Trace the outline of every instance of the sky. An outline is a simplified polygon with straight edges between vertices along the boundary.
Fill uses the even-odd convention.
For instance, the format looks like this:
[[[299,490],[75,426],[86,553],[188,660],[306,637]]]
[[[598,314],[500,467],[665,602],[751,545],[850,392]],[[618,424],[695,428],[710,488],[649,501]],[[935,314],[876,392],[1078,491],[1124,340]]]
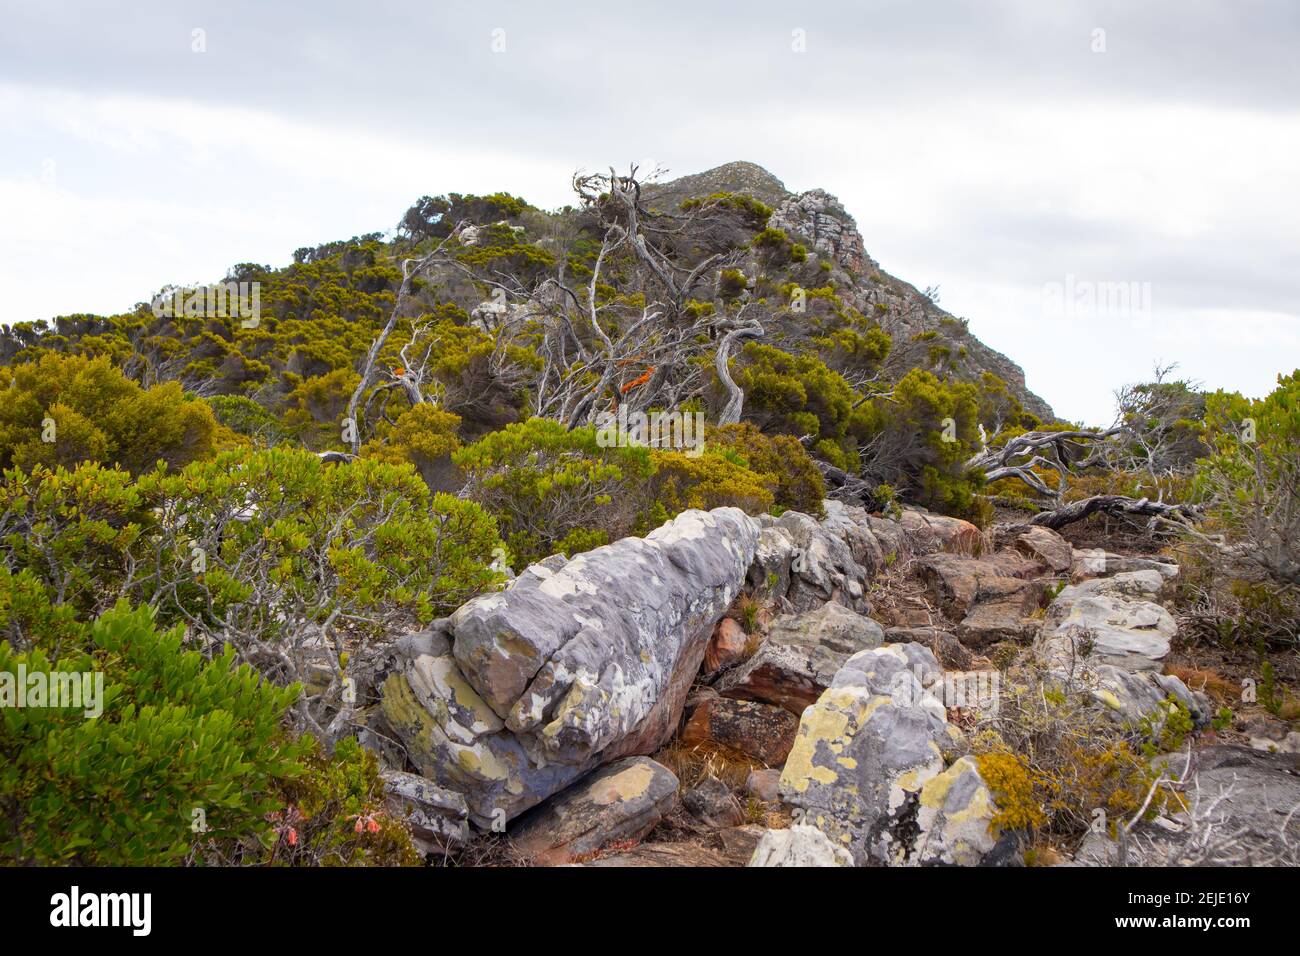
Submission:
[[[176,0],[127,4],[0,1],[0,323],[129,309],[168,283],[218,281],[235,262],[286,265],[296,248],[391,228],[418,196],[506,190],[546,209],[569,203],[572,172],[638,163],[666,167],[668,179],[739,159],[762,164],[795,191],[826,188],[856,217],[868,252],[884,269],[920,287],[939,286],[939,303],[1026,370],[1027,384],[1067,420],[1109,424],[1115,389],[1169,363],[1198,384],[1260,396],[1300,363],[1300,2],[1289,0],[882,2],[607,3],[397,2],[278,4]]]

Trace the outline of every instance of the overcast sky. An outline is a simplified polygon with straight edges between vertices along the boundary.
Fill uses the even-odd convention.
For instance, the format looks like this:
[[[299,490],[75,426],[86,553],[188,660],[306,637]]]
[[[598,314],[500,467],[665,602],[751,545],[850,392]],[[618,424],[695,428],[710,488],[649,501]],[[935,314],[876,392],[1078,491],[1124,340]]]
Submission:
[[[125,310],[168,282],[215,281],[235,262],[287,263],[296,247],[390,228],[419,195],[507,190],[547,209],[567,203],[572,171],[654,160],[679,176],[740,158],[762,164],[794,190],[827,188],[857,217],[868,251],[886,270],[921,287],[939,285],[941,306],[970,320],[972,332],[1025,367],[1028,383],[1065,418],[1098,424],[1110,421],[1113,389],[1171,361],[1202,384],[1259,395],[1300,360],[1300,4],[1294,0],[1067,2],[606,3],[386,2],[139,2],[126,4],[0,1],[0,322]],[[1099,309],[1087,297],[1119,284],[1133,294]]]

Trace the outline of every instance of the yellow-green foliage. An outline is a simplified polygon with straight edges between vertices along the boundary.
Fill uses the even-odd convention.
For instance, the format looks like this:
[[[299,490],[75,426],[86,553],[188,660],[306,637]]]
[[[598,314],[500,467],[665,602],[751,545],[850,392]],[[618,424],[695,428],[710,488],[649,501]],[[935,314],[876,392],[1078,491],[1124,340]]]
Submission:
[[[767,475],[759,475],[732,456],[710,449],[695,458],[679,451],[655,450],[652,455],[656,471],[650,483],[655,504],[659,506],[652,514],[651,525],[658,524],[684,510],[694,508],[707,510],[718,507],[735,506],[751,514],[759,514],[771,509],[773,502],[772,482]]]
[[[450,466],[450,456],[462,447],[458,435],[462,418],[426,402],[408,408],[398,416],[392,425],[381,430],[377,437],[364,445],[361,450],[362,456],[392,463],[407,462],[414,466],[431,486],[435,481],[439,467]]]
[[[106,359],[46,354],[37,361],[0,370],[0,467],[73,466],[85,460],[117,464],[133,472],[144,471],[160,460],[174,468],[212,455],[220,444],[229,443],[235,436],[216,421],[209,406],[186,395],[175,381],[146,390],[125,376]]]
[[[1046,816],[1038,801],[1039,797],[1032,772],[1025,757],[1000,749],[977,755],[977,765],[981,776],[993,795],[997,810],[990,824],[994,831],[1035,830],[1046,824]]]
[[[743,422],[710,430],[708,442],[718,445],[739,456],[750,470],[775,483],[774,503],[781,508],[819,516],[822,512],[822,503],[825,496],[825,482],[811,457],[796,437],[784,434],[764,434],[751,422]]]
[[[600,447],[594,426],[569,430],[554,420],[535,418],[496,431],[453,454],[453,461],[468,475],[471,496],[496,517],[506,542],[517,559],[527,564],[558,552],[568,554],[587,549],[628,534],[646,515],[650,506],[644,485],[654,470],[648,447]]]
[[[811,436],[818,454],[838,467],[855,471],[857,464],[857,439],[865,435],[868,421],[855,407],[859,398],[842,376],[832,370],[818,357],[810,354],[794,355],[770,345],[750,342],[743,350],[737,382],[745,391],[744,417],[766,432],[781,432],[796,436]]]

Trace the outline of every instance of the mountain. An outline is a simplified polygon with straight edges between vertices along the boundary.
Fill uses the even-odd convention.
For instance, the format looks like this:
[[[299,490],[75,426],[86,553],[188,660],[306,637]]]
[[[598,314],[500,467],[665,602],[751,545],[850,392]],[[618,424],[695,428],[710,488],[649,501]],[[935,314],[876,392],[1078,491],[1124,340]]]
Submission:
[[[769,224],[805,241],[809,248],[830,258],[848,281],[838,292],[863,314],[876,316],[882,328],[891,335],[895,348],[888,367],[898,373],[912,367],[932,367],[959,380],[978,382],[985,372],[999,376],[1025,409],[1046,422],[1057,418],[1048,403],[1027,388],[1022,368],[1006,355],[984,344],[970,332],[966,321],[949,314],[911,284],[888,273],[869,255],[855,220],[835,196],[819,188],[794,194],[771,172],[752,162],[736,161],[645,189],[647,202],[666,211],[680,207],[682,201],[723,193],[738,193],[751,196],[774,209]]]

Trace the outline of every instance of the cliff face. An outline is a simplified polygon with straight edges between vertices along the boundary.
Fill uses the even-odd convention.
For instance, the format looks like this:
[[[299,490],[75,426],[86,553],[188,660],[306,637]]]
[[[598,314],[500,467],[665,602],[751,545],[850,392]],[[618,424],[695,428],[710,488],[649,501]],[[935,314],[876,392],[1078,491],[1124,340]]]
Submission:
[[[882,270],[868,252],[854,218],[833,195],[820,188],[793,194],[770,172],[751,162],[731,162],[707,171],[682,177],[647,189],[648,201],[662,209],[675,209],[685,199],[723,192],[741,193],[754,197],[774,209],[768,226],[782,230],[805,245],[812,254],[830,262],[838,293],[861,313],[874,316],[895,341],[887,369],[896,377],[917,366],[964,381],[978,381],[986,371],[999,376],[1026,409],[1045,421],[1055,420],[1055,413],[1045,401],[1026,387],[1023,369],[1010,358],[984,344],[970,332],[966,320],[957,318],[939,307],[914,286]]]

